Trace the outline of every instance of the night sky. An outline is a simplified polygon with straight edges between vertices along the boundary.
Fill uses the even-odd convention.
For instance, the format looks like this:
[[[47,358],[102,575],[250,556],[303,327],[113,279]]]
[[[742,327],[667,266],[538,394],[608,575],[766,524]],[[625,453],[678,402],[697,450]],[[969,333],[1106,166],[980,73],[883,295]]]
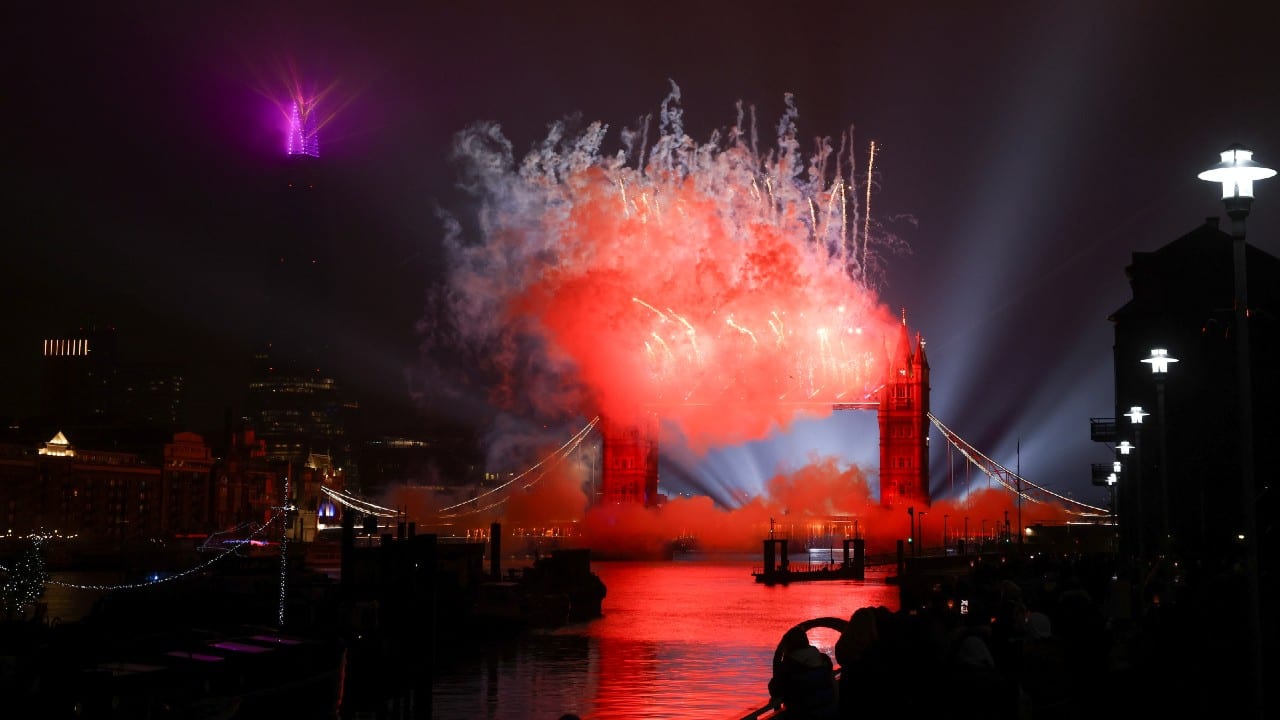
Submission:
[[[658,108],[673,79],[682,89],[686,133],[700,141],[733,120],[735,100],[755,105],[763,124],[776,122],[786,92],[795,95],[801,137],[835,136],[853,124],[858,142],[878,144],[872,213],[912,248],[890,259],[880,299],[924,334],[933,366],[933,411],[960,434],[1012,468],[1018,443],[1024,476],[1093,503],[1104,494],[1089,485],[1089,463],[1110,459],[1088,436],[1088,418],[1113,415],[1110,313],[1130,298],[1124,271],[1132,252],[1154,250],[1222,211],[1219,189],[1195,178],[1229,143],[1242,142],[1263,164],[1280,165],[1280,81],[1272,71],[1280,8],[1262,4],[1068,2],[1064,3],[503,3],[344,3],[310,2],[27,4],[7,10],[5,114],[6,233],[3,292],[6,337],[0,345],[0,414],[19,417],[35,410],[40,340],[92,322],[116,326],[122,356],[188,362],[195,429],[217,428],[253,344],[254,315],[264,312],[258,259],[273,237],[284,141],[276,103],[285,100],[282,68],[292,67],[311,88],[327,88],[332,119],[321,131],[321,160],[328,196],[342,199],[315,227],[340,235],[341,308],[334,318],[335,372],[374,416],[405,429],[409,372],[418,366],[417,332],[430,290],[445,274],[437,209],[459,203],[449,152],[452,135],[476,120],[497,121],[520,155],[542,136],[548,123],[574,113],[617,129]],[[1280,181],[1262,182],[1249,224],[1249,242],[1280,255]],[[874,458],[874,436],[842,448],[841,429],[866,423],[838,417],[782,444]],[[935,436],[935,487],[948,481],[941,443]]]

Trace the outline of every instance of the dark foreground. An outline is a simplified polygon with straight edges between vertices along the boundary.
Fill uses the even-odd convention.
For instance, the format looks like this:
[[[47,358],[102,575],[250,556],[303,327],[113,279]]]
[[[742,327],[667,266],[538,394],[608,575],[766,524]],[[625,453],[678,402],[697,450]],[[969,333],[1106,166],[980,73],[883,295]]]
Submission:
[[[833,689],[829,669],[809,651],[780,644],[775,661],[772,699],[747,719],[778,715],[779,706],[791,705],[780,717],[846,718],[909,717],[936,718],[1008,718],[1269,717],[1248,690],[1249,637],[1241,622],[1242,585],[1236,568],[1199,563],[1189,566],[1165,558],[1136,568],[1123,565],[1111,556],[1039,556],[1021,560],[1012,555],[976,558],[956,565],[954,557],[936,565],[919,562],[901,577],[902,609],[866,608],[841,621],[843,633],[833,652],[840,677]],[[1263,619],[1264,678],[1274,678],[1275,617]],[[1263,708],[1274,709],[1273,699],[1265,698]]]

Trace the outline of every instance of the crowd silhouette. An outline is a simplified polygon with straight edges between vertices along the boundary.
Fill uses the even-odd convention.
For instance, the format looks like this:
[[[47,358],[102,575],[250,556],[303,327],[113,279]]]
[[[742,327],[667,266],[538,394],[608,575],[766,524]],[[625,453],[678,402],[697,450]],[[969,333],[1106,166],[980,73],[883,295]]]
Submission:
[[[833,649],[839,676],[833,714],[825,714],[829,688],[810,678],[798,683],[793,669],[776,666],[770,696],[784,708],[782,718],[863,718],[912,717],[1002,720],[1130,717],[1197,712],[1236,714],[1248,698],[1238,683],[1213,683],[1208,674],[1237,678],[1234,669],[1240,661],[1224,622],[1231,610],[1230,572],[1199,583],[1188,583],[1189,568],[1165,559],[1128,567],[1110,557],[978,559],[966,574],[935,577],[924,591],[903,599],[901,610],[864,606],[853,613]],[[802,633],[791,645],[808,644]]]

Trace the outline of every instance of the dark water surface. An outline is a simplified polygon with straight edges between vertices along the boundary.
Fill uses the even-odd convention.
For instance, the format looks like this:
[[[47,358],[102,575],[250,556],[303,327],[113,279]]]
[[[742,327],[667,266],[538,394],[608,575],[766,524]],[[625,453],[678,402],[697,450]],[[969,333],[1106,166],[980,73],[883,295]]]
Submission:
[[[771,656],[784,631],[802,621],[826,615],[846,619],[859,607],[881,605],[898,610],[898,588],[885,584],[882,575],[870,575],[866,581],[823,581],[771,587],[755,583],[751,573],[754,557],[697,557],[669,562],[594,562],[593,569],[607,586],[602,619],[528,637],[436,674],[432,690],[433,718],[556,719],[568,711],[587,719],[628,718],[737,718],[766,702]],[[829,655],[836,639],[835,632],[817,628],[810,639]]]

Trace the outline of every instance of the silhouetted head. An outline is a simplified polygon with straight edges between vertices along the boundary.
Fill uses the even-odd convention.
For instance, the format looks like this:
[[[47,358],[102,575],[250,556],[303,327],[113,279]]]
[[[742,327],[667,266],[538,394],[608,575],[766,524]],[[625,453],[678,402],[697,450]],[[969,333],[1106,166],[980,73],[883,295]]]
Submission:
[[[875,643],[878,638],[877,620],[875,609],[868,607],[864,607],[855,611],[851,617],[845,632],[850,642],[850,647],[856,653],[860,654]]]
[[[810,645],[806,632],[802,628],[794,627],[785,633],[780,644],[780,649],[783,655],[796,649]]]

